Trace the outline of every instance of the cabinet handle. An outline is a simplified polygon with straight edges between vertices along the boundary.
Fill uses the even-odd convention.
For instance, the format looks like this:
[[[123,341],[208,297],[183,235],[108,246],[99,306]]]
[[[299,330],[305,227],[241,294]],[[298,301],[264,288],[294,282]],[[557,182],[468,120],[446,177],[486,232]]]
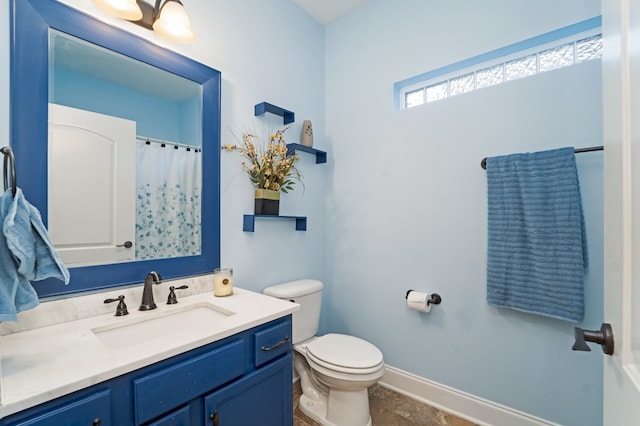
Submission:
[[[289,341],[289,337],[285,335],[284,340],[278,342],[272,346],[267,348],[268,347],[262,346],[261,349],[263,351],[270,351],[275,349],[285,344]]]
[[[92,423],[92,426],[100,426],[101,424],[101,419],[99,418],[95,418]]]
[[[214,413],[210,415],[210,419],[212,420],[213,424],[213,426],[218,426],[219,424],[218,415],[217,411],[214,411]]]

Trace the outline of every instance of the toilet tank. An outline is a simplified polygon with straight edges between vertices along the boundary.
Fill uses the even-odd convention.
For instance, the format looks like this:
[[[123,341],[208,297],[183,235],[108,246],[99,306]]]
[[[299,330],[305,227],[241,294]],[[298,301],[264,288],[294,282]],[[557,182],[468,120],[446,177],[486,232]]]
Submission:
[[[308,339],[316,335],[318,330],[322,296],[323,285],[321,281],[310,279],[304,279],[271,286],[264,289],[263,293],[270,296],[300,304],[300,309],[292,314],[293,344],[297,343]]]

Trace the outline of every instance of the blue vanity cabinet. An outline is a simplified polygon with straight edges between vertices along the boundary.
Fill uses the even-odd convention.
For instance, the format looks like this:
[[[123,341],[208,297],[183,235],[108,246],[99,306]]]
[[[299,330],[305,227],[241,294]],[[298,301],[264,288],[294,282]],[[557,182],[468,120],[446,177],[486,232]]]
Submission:
[[[0,426],[187,426],[203,425],[240,426],[267,425],[292,426],[292,390],[291,316],[288,315],[201,347],[142,368],[9,416],[0,420]]]

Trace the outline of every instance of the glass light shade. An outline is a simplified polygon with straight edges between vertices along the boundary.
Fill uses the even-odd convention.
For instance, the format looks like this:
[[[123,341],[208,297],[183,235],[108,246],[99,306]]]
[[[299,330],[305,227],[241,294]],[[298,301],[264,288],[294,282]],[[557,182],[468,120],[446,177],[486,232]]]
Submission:
[[[93,0],[94,3],[107,13],[126,20],[135,21],[142,19],[143,15],[142,11],[135,0]]]
[[[195,35],[192,31],[189,18],[180,2],[173,0],[167,0],[160,9],[159,16],[153,24],[153,29],[162,36],[170,40],[180,42],[191,42],[195,40]]]

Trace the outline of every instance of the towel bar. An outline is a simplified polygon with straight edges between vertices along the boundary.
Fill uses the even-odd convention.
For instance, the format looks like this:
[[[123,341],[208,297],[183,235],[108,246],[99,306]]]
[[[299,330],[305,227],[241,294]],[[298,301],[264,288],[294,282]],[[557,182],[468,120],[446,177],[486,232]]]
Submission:
[[[9,163],[10,165],[11,175],[12,191],[12,195],[15,196],[17,188],[16,178],[15,161],[12,149],[9,146],[0,148],[0,152],[4,155],[4,188],[5,192],[9,187],[8,183]]]
[[[604,146],[595,146],[593,147],[581,148],[575,149],[575,153],[582,153],[587,152],[600,151],[604,150]],[[486,170],[487,162],[487,157],[486,157],[481,160],[481,167]]]

